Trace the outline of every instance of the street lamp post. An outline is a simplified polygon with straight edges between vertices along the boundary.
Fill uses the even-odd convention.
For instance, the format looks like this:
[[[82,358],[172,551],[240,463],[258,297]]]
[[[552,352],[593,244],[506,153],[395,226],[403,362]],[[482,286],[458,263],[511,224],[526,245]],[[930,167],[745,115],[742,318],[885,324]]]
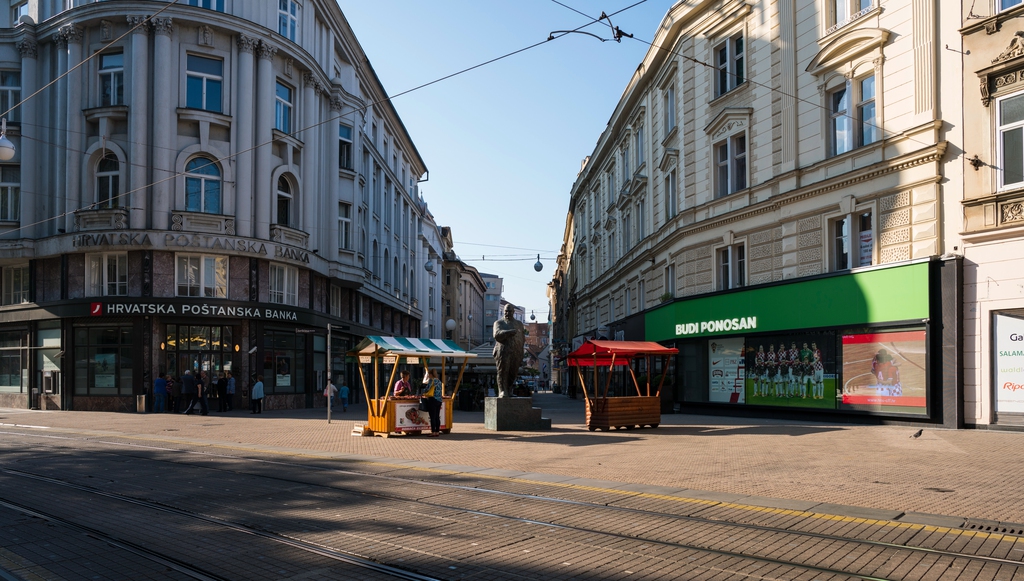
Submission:
[[[468,323],[468,337],[467,350],[472,350],[472,325],[473,315],[471,312],[468,316],[469,325]]]

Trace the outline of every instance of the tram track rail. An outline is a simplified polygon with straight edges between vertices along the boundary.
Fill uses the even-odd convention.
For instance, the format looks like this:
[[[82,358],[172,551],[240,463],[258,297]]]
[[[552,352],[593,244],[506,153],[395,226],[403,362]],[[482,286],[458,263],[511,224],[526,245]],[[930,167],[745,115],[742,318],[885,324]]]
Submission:
[[[495,495],[520,501],[550,503],[588,510],[609,510],[636,518],[661,518],[715,529],[719,534],[706,536],[715,538],[735,536],[723,531],[727,528],[739,533],[788,537],[833,544],[833,551],[858,556],[851,565],[865,561],[865,556],[870,555],[866,562],[889,561],[905,553],[919,556],[918,562],[933,560],[931,567],[946,563],[946,567],[990,566],[1017,568],[1024,572],[1024,562],[1019,560],[822,533],[795,530],[747,523],[740,523],[569,499],[513,492],[441,482],[300,463],[254,458],[244,455],[190,451],[190,453],[239,461],[271,464],[395,482],[416,482],[418,486],[429,486],[441,491],[452,491],[461,493]],[[461,511],[466,514],[547,527],[562,531],[598,535],[685,551],[693,551],[741,560],[754,561],[865,580],[913,578],[904,576],[879,576],[851,568],[821,567],[809,562],[775,557],[768,555],[717,548],[707,543],[688,543],[656,538],[642,533],[634,534],[519,516],[420,498],[349,488],[342,482],[327,485],[297,478],[290,478],[204,464],[201,469],[276,480],[285,483],[317,487],[394,502],[414,502],[429,508]],[[3,467],[3,473],[29,478],[43,479],[54,484],[68,486],[145,506],[150,505],[182,514],[252,531],[243,525],[200,515],[42,475]],[[148,460],[183,464],[180,460],[157,459],[118,451],[113,454]],[[141,448],[136,444],[89,439],[90,442],[129,448]],[[175,447],[140,446],[144,449],[179,452]]]

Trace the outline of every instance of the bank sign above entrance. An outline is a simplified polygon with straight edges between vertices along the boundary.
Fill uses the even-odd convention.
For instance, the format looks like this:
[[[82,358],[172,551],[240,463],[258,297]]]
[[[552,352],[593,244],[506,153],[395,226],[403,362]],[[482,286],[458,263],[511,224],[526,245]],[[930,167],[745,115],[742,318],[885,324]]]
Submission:
[[[648,342],[729,334],[847,326],[889,322],[921,320],[929,317],[929,262],[834,276],[679,301],[652,310],[645,315],[645,337]]]
[[[297,312],[289,310],[270,308],[233,306],[203,303],[185,303],[181,304],[163,303],[114,303],[92,302],[90,306],[90,316],[156,315],[184,315],[218,317],[225,317],[282,321],[298,321]]]

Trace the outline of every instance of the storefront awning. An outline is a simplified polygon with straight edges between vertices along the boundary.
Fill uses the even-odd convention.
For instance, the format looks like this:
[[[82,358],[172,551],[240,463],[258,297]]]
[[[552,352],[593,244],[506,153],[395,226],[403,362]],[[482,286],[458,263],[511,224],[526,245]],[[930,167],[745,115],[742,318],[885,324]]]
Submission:
[[[651,355],[660,356],[672,355],[678,353],[678,349],[665,347],[655,342],[637,341],[618,341],[592,340],[588,339],[584,344],[568,355],[566,360],[570,366],[610,366],[614,358],[614,365],[628,365],[629,361],[634,357]]]
[[[384,354],[404,356],[472,358],[478,357],[475,353],[468,352],[453,342],[448,340],[385,336],[368,336],[355,347],[353,354]]]

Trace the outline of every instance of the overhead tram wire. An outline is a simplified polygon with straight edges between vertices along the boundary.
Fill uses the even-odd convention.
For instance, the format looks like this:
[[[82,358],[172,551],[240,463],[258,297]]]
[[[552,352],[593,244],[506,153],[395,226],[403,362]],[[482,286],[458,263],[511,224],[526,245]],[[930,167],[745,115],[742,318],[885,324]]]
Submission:
[[[320,126],[350,117],[356,113],[365,111],[376,105],[388,102],[405,95],[529,50],[558,39],[570,33],[579,31],[598,21],[594,21],[524,47],[397,93],[355,108],[350,112],[327,118],[321,121],[295,131],[291,135],[297,135]],[[79,211],[88,209],[97,204],[93,203],[74,210],[51,216],[30,224],[21,225],[6,232],[14,232],[62,218]],[[184,176],[183,172],[176,172],[167,177],[111,197],[110,200],[118,199],[154,186]],[[267,141],[213,160],[208,164],[197,169],[229,160],[243,153],[247,153],[263,147],[272,145],[275,140]],[[75,69],[71,69],[10,108],[8,112],[15,109],[23,103],[37,95]],[[148,22],[181,0],[173,0],[163,8],[111,43],[119,41],[136,28]],[[641,0],[611,14],[615,15],[621,13],[647,1]],[[77,68],[100,53],[96,52],[74,68]],[[64,147],[64,151],[72,151]]]

